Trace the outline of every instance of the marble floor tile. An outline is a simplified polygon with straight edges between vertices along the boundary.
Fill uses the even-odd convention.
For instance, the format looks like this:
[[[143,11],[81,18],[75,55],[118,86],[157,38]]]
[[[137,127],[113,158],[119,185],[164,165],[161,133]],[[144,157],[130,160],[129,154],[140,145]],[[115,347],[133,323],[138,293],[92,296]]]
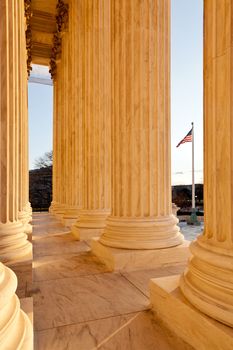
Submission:
[[[99,345],[107,339],[121,328],[137,315],[138,314],[133,313],[133,314],[111,317],[99,320],[92,321],[83,323],[60,327],[55,328],[42,331],[35,332],[35,350],[61,350],[65,349],[70,350],[77,349],[79,350],[96,349],[98,345]]]
[[[78,254],[56,255],[48,256],[37,258],[33,263],[33,282],[39,281],[52,280],[64,278],[75,277],[96,274],[106,272],[108,271],[107,267],[99,261],[97,257],[90,252],[82,252]]]
[[[14,264],[10,266],[11,270],[13,270],[17,277],[18,282],[17,287],[16,294],[17,294],[19,298],[25,297],[26,295],[27,284],[29,283],[30,285],[32,282],[32,264],[30,261],[30,263],[23,265],[25,264],[18,264],[14,265]]]
[[[33,255],[34,259],[41,256],[49,256],[53,255],[60,254],[60,255],[70,253],[68,254],[77,253],[82,251],[86,251],[90,250],[89,246],[84,242],[82,240],[82,242],[75,240],[72,234],[70,233],[65,233],[65,234],[33,240]]]
[[[190,350],[191,348],[171,334],[155,321],[150,311],[143,311],[143,312],[114,317],[78,324],[55,328],[48,330],[36,332],[35,339],[35,350],[72,350],[76,349],[81,350],[92,350],[96,349],[107,350],[180,350]]]
[[[122,275],[134,285],[145,295],[149,298],[149,283],[150,279],[154,278],[159,277],[167,276],[181,273],[178,271],[184,270],[184,265],[177,265],[176,267],[174,266],[170,266],[162,267],[154,269],[136,271],[128,272],[122,272]]]
[[[149,300],[136,288],[122,276],[117,273],[105,273],[98,275],[91,275],[83,277],[61,279],[57,280],[33,283],[32,292],[34,307],[35,329],[40,330],[93,320],[104,318],[112,316],[121,315],[143,310],[148,309],[149,305]]]
[[[35,240],[39,237],[43,238],[45,237],[62,234],[66,233],[70,233],[70,229],[61,225],[56,222],[57,223],[43,225],[37,224],[39,225],[33,225],[33,239]]]

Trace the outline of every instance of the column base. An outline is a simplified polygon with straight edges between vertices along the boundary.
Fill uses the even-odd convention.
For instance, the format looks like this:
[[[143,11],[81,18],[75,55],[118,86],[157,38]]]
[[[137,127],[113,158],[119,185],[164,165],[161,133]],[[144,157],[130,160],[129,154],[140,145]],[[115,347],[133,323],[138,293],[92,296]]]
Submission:
[[[28,235],[28,239],[31,240],[32,230],[32,225],[28,222],[31,222],[32,218],[31,214],[28,212],[24,210],[22,211],[20,211],[18,215],[19,220],[21,221],[24,226],[24,232]]]
[[[78,240],[88,240],[93,238],[96,237],[98,238],[99,237],[103,234],[104,228],[95,229],[93,228],[84,228],[78,227],[75,225],[73,225],[71,231],[74,237]]]
[[[0,329],[0,349],[16,349],[33,350],[33,332],[32,325],[28,317],[20,308],[20,303],[18,297],[14,294],[17,286],[17,280],[15,275],[11,270],[0,263]]]
[[[29,224],[26,224],[24,228],[24,232],[28,235],[31,235],[32,233],[32,225],[28,223]]]
[[[105,227],[106,225],[106,220],[110,213],[110,211],[108,210],[81,210],[79,213],[79,217],[77,221],[72,227],[72,233],[76,239],[83,240],[92,238],[98,236],[102,235]]]
[[[108,247],[102,244],[100,239],[94,237],[91,242],[91,249],[92,253],[98,257],[109,269],[113,271],[122,270],[128,270],[126,271],[135,270],[150,269],[168,265],[175,264],[186,263],[190,255],[189,247],[190,241],[184,241],[184,243],[176,247],[166,248],[162,249],[144,250],[123,249],[119,249]]]
[[[27,236],[24,232],[24,225],[19,221],[15,221],[17,222],[12,222],[4,224],[0,224],[0,261],[6,263],[10,263],[30,259],[32,255],[32,247],[31,243],[27,240]]]
[[[65,216],[64,215],[61,219],[61,222],[64,227],[70,228],[76,223],[77,219],[77,216],[76,218]]]
[[[179,287],[180,275],[171,276],[153,279],[150,282],[150,298],[153,310],[155,314],[155,318],[161,321],[173,332],[189,344],[195,349],[202,349],[221,350],[219,349],[229,350],[233,349],[233,329],[209,317],[191,305],[183,295]]]
[[[65,208],[63,204],[55,203],[53,203],[50,207],[49,212],[53,215],[59,220],[60,220],[61,216],[63,216],[65,213]]]
[[[24,208],[24,212],[25,210],[28,214],[30,218],[29,222],[33,221],[32,220],[32,209],[31,204],[29,201]]]
[[[66,209],[64,214],[61,220],[63,226],[70,228],[75,224],[79,216],[79,210],[81,209],[74,208],[76,209],[70,208],[68,209]]]
[[[109,217],[106,223],[106,227],[103,234],[100,239],[100,242],[105,245],[115,248],[132,249],[156,249],[173,247],[182,244],[184,240],[184,238],[180,231],[180,228],[177,226],[178,220],[174,215],[167,215],[169,216],[150,218],[123,218]]]
[[[48,211],[49,211],[50,214],[53,214],[54,208],[55,210],[56,202],[52,201]]]
[[[180,288],[186,298],[197,308],[202,312],[227,325],[233,327],[233,254],[230,249],[217,247],[208,242],[208,237],[206,240],[205,236],[199,236],[190,246],[190,250],[193,255],[185,272],[180,281]]]
[[[31,220],[31,214],[24,210],[20,211],[18,214],[18,218],[24,225],[29,223]]]

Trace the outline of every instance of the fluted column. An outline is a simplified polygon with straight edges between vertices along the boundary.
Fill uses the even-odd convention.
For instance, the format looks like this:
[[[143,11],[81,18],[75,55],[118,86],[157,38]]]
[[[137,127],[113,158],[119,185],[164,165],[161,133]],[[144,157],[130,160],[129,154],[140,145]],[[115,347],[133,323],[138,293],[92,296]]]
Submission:
[[[18,15],[22,12],[23,3],[15,0],[4,0],[0,2],[0,13],[1,17],[0,26],[0,84],[1,88],[0,101],[0,207],[0,259],[3,261],[12,261],[26,255],[31,248],[30,244],[26,241],[26,236],[23,232],[23,225],[18,219],[18,178],[17,174],[18,168],[18,137],[20,110],[19,97],[19,43],[18,38],[20,18]],[[11,270],[0,263],[0,349],[33,349],[33,332],[31,323],[27,316],[20,308],[19,300],[15,293],[17,286],[17,280],[15,275]]]
[[[58,121],[57,116],[57,95],[58,93],[57,82],[55,78],[53,81],[53,155],[52,176],[52,201],[50,206],[49,211],[52,215],[55,210],[58,203],[57,192],[57,171],[58,153],[57,148],[59,140],[58,139],[57,131],[58,127],[57,125]]]
[[[69,1],[69,21],[64,39],[63,56],[63,64],[66,69],[66,89],[64,97],[66,101],[66,146],[66,190],[65,188],[66,200],[65,211],[62,220],[63,224],[70,227],[76,222],[81,205],[82,185],[81,175],[82,171],[82,118],[83,118],[80,103],[80,97],[82,94],[82,85],[78,83],[82,80],[83,73],[82,70],[81,58],[83,53],[78,51],[78,47],[81,47],[82,40],[81,35],[76,31],[77,21],[80,25],[80,8],[76,1]]]
[[[64,127],[63,115],[64,105],[64,91],[63,68],[61,60],[60,58],[57,62],[57,70],[56,77],[54,83],[54,117],[54,123],[56,123],[56,135],[54,134],[56,145],[53,151],[54,152],[55,166],[53,169],[53,180],[57,190],[53,194],[52,212],[56,217],[61,218],[64,213],[64,192],[63,194],[64,186],[64,157],[63,153],[64,145],[63,139]]]
[[[112,213],[107,222],[107,226],[100,240],[102,244],[113,247],[137,249],[149,249],[170,247],[182,244],[183,238],[177,225],[178,220],[172,213],[171,191],[170,146],[170,0],[137,1],[133,0],[120,0],[112,2],[112,102]]]
[[[61,173],[61,169],[63,165],[61,157],[62,149],[61,145],[62,129],[62,117],[61,113],[62,107],[62,94],[63,96],[62,84],[63,84],[61,72],[61,61],[60,58],[57,62],[57,72],[53,82],[53,176],[53,186],[52,190],[53,200],[50,208],[50,212],[55,215],[58,214],[58,215],[63,213],[62,194],[61,185],[63,178]]]
[[[25,28],[24,5],[24,0],[19,0],[19,8],[18,12],[19,28],[18,35],[19,49],[18,53],[19,57],[19,66],[21,67],[19,73],[18,89],[19,93],[19,113],[20,117],[19,128],[19,191],[18,195],[19,203],[19,219],[23,222],[24,226],[25,233],[30,234],[32,231],[32,227],[29,223],[31,220],[31,207],[29,201],[29,188],[28,165],[28,115],[27,102],[28,104],[27,95],[27,58],[26,45]]]
[[[205,200],[204,207],[205,214],[204,219],[204,232],[197,240],[192,243],[190,248],[193,256],[185,273],[180,282],[181,290],[190,302],[204,313],[228,325],[233,327],[233,174],[233,143],[232,139],[233,129],[233,101],[232,97],[233,89],[233,78],[232,74],[233,58],[233,47],[232,43],[233,31],[233,0],[205,0],[204,5],[204,152],[204,196]]]
[[[87,0],[83,1],[77,1],[82,18],[81,22],[76,21],[76,31],[84,35],[82,51],[78,47],[79,55],[83,55],[82,67],[84,72],[83,82],[82,82],[84,90],[82,90],[83,96],[80,102],[83,109],[83,123],[82,127],[83,133],[83,181],[82,185],[83,191],[83,203],[78,220],[73,227],[73,232],[78,238],[82,232],[84,233],[101,231],[105,226],[107,216],[110,214],[110,142],[111,112],[110,103],[111,99],[110,60],[110,0],[104,0],[98,1]],[[81,113],[76,117],[81,119]]]
[[[24,232],[24,226],[18,218],[18,189],[19,183],[18,179],[19,161],[19,149],[18,145],[19,121],[22,116],[19,101],[19,72],[21,68],[19,65],[19,46],[18,35],[19,29],[18,12],[19,6],[18,1],[14,0],[1,0],[0,43],[0,57],[1,61],[0,68],[0,83],[1,87],[0,108],[0,181],[0,261],[7,262],[17,260],[30,254],[31,250],[31,245],[27,240],[27,236]]]

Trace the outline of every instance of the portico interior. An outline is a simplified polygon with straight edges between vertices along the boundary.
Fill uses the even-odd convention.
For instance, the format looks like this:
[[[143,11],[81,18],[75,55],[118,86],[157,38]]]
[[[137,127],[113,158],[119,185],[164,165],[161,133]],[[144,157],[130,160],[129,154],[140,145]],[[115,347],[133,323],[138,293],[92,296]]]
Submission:
[[[92,258],[85,260],[88,265],[93,259],[102,273],[111,271],[117,292],[125,273],[139,270],[144,282],[145,276],[156,277],[150,281],[150,307],[152,318],[170,332],[162,336],[164,340],[173,334],[181,349],[233,349],[233,233],[232,118],[232,28],[233,0],[204,0],[204,164],[205,221],[204,231],[190,246],[180,231],[177,218],[172,209],[171,190],[170,111],[170,0],[46,0],[1,0],[0,7],[0,165],[0,204],[0,349],[33,349],[33,327],[26,310],[16,294],[17,278],[13,272],[32,262],[32,211],[28,195],[28,131],[27,82],[33,63],[48,66],[53,80],[54,101],[53,132],[53,200],[48,215],[34,218],[36,238],[33,243],[39,257],[37,240],[49,232],[50,221],[59,225],[59,239],[64,248],[72,246],[72,261],[83,245]],[[105,340],[97,341],[94,348],[116,349],[117,343],[106,343],[124,327],[121,319],[117,332],[106,331]],[[66,318],[63,310],[51,321],[46,311],[37,313],[49,327],[55,324],[57,328]],[[53,345],[47,332],[41,344],[50,349]],[[77,291],[75,283],[81,282],[80,277],[70,283],[70,290]],[[155,345],[153,336],[145,349],[153,349]],[[41,295],[34,298],[34,308],[45,296]],[[100,276],[107,290],[108,283],[107,276]],[[124,349],[130,347],[122,339],[119,348]],[[177,273],[159,274],[164,268]],[[96,271],[91,278],[90,289],[93,288]],[[125,313],[123,323],[128,326],[130,322]],[[179,265],[187,266],[180,276]],[[126,289],[137,295],[136,291],[128,285]],[[156,269],[157,275],[151,276],[150,269]],[[41,322],[37,319],[36,323],[42,332]],[[90,349],[83,338],[83,348]],[[76,307],[68,297],[71,309]],[[116,311],[109,300],[114,317]],[[72,334],[73,349],[76,335]],[[62,340],[56,348],[63,348]],[[63,238],[62,233],[68,233],[68,238]],[[133,302],[119,300],[127,305]],[[37,265],[43,265],[43,258]],[[103,312],[103,318],[110,316]],[[84,292],[79,290],[81,299]],[[165,344],[157,348],[165,349]],[[100,292],[97,297],[104,298]]]

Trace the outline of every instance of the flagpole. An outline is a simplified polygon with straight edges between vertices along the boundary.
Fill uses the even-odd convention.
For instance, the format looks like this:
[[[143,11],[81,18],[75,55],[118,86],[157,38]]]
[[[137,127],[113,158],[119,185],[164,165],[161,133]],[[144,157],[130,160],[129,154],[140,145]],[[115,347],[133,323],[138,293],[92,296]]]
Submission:
[[[192,209],[195,209],[195,185],[194,168],[194,124],[192,121],[191,125],[192,123]]]

